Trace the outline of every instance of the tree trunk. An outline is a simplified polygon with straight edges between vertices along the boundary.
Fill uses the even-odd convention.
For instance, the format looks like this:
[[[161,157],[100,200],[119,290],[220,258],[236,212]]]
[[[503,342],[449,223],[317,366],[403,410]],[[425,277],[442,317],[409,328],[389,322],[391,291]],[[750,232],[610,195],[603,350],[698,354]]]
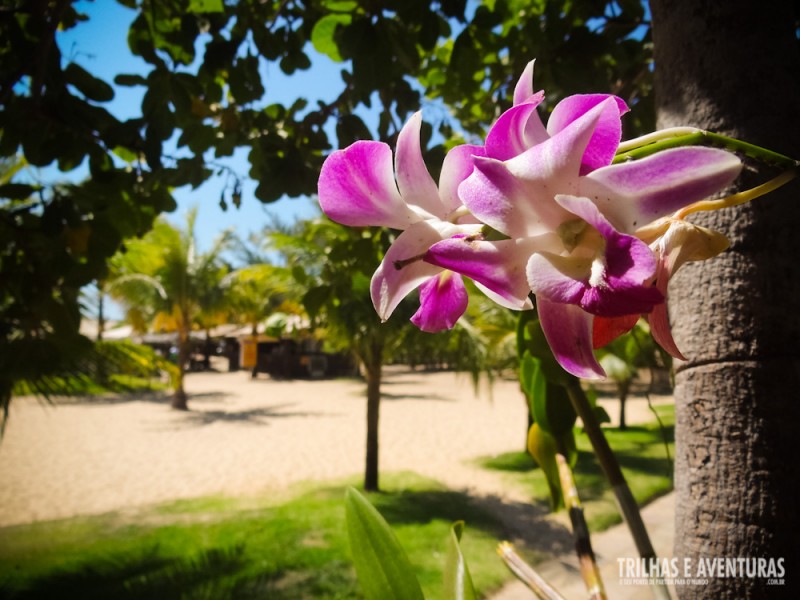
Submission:
[[[372,343],[368,349],[368,355],[364,361],[367,383],[367,428],[364,490],[369,491],[379,491],[379,418],[381,394],[382,362],[383,349],[381,343]]]
[[[172,408],[178,410],[188,410],[188,399],[184,387],[184,382],[186,369],[186,365],[189,359],[190,342],[188,333],[179,332],[177,365],[178,369],[178,373],[175,384],[175,388],[171,405]]]
[[[795,486],[800,476],[800,449],[794,429],[800,421],[800,350],[800,312],[796,311],[800,290],[800,271],[795,243],[800,227],[800,207],[796,182],[749,205],[693,216],[692,221],[726,233],[732,243],[729,250],[713,260],[684,267],[670,286],[670,305],[675,341],[690,361],[676,367],[676,557],[692,559],[735,558],[783,559],[785,585],[777,587],[763,577],[711,577],[708,585],[679,588],[681,598],[721,598],[800,597],[800,545],[794,539],[800,529]],[[800,96],[800,60],[794,26],[793,3],[695,0],[652,0],[658,126],[692,125],[736,137],[794,157],[800,157],[800,128],[797,101]],[[746,189],[776,174],[760,167],[744,173],[737,185]]]
[[[626,415],[626,401],[628,396],[631,383],[631,380],[626,380],[618,382],[618,395],[620,404],[619,411],[619,430],[627,430]]]

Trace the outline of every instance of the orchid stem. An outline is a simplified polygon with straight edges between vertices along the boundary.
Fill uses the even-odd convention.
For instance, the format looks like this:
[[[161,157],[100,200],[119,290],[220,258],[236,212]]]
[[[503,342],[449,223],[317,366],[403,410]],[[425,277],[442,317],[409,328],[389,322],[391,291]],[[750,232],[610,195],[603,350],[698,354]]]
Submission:
[[[602,579],[591,544],[591,540],[583,509],[571,469],[563,454],[557,453],[556,458],[565,506],[569,514],[575,540],[575,546],[581,574],[589,594],[589,600],[603,600],[607,599]]]
[[[671,148],[700,145],[717,147],[740,153],[763,163],[785,169],[795,169],[800,165],[799,161],[786,156],[737,139],[699,129],[687,128],[675,128],[653,133],[621,144],[612,163],[618,163],[630,160],[643,158]]]
[[[657,559],[656,555],[640,513],[639,508],[625,479],[618,462],[603,433],[599,423],[578,379],[571,379],[567,389],[571,402],[582,422],[603,471],[611,486],[621,513],[630,531],[640,557],[646,560]],[[663,583],[653,583],[653,592],[658,600],[670,600],[669,590]]]
[[[722,199],[701,201],[688,206],[675,213],[674,218],[681,219],[692,213],[704,211],[708,211],[735,206],[746,203],[775,190],[792,180],[800,174],[800,170],[796,167],[783,172],[769,181],[748,190],[734,194]]]
[[[552,587],[545,579],[517,554],[512,544],[508,542],[502,542],[498,545],[497,552],[513,574],[542,600],[565,600],[563,596]]]

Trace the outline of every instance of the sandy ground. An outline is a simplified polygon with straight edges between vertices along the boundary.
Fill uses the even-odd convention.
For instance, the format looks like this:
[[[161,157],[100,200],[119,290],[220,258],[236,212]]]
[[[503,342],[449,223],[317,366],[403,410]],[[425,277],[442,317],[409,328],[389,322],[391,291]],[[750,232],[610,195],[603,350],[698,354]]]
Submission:
[[[275,381],[264,376],[252,381],[247,372],[230,373],[194,373],[187,376],[190,412],[171,411],[164,395],[69,401],[51,407],[28,397],[14,400],[4,439],[0,443],[0,526],[111,511],[171,500],[213,494],[236,495],[283,489],[296,482],[358,476],[363,470],[366,406],[363,383],[355,380]],[[525,435],[526,409],[515,381],[497,381],[490,396],[484,388],[477,396],[468,377],[447,372],[423,373],[393,368],[387,374],[381,408],[380,461],[382,471],[410,470],[436,479],[453,488],[469,490],[478,495],[506,498],[499,476],[471,465],[471,459],[521,449]],[[629,422],[653,420],[643,399],[634,397],[629,403]],[[617,408],[608,402],[608,410],[614,417]],[[656,402],[667,402],[670,398],[656,397]]]

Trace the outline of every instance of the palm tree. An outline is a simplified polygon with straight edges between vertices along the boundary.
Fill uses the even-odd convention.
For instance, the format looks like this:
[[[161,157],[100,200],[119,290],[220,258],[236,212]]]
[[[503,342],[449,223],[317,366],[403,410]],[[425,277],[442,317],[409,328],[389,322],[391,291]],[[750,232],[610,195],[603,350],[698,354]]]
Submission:
[[[229,243],[230,235],[224,232],[206,253],[198,253],[194,232],[197,212],[196,208],[189,211],[185,229],[180,230],[161,219],[144,238],[128,241],[125,252],[116,256],[113,262],[119,276],[108,285],[111,294],[129,307],[132,313],[144,313],[163,330],[178,332],[178,373],[171,407],[186,411],[188,407],[184,383],[185,373],[190,354],[190,332],[203,316],[207,317],[221,308],[224,298],[220,284],[227,270],[220,257]]]

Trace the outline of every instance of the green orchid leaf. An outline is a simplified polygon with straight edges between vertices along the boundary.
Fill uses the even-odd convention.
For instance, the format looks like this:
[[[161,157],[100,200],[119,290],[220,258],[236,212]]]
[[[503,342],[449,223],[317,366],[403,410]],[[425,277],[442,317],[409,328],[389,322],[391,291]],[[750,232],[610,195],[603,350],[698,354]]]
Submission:
[[[570,432],[574,426],[577,419],[577,415],[568,396],[566,388],[544,381],[544,376],[540,374],[539,388],[544,388],[544,393],[538,393],[532,400],[532,414],[535,422],[539,424],[542,429],[554,436],[559,436]]]
[[[556,437],[541,428],[538,423],[534,423],[529,430],[527,446],[530,453],[545,475],[550,494],[550,502],[551,510],[557,510],[564,506],[562,492],[556,459],[556,455],[560,450],[565,455],[570,466],[574,467],[578,457],[574,431],[571,430]]]
[[[388,524],[366,498],[353,488],[348,488],[345,501],[348,535],[357,575],[365,596],[369,600],[424,600],[423,594],[408,558]]]
[[[528,403],[530,415],[535,416],[534,405],[535,399],[546,394],[546,382],[540,368],[540,360],[531,356],[529,352],[525,351],[520,361],[520,366],[519,375],[521,387],[526,396]]]
[[[475,600],[476,594],[470,573],[459,544],[464,528],[464,521],[457,521],[452,525],[448,542],[446,561],[444,571],[444,599],[449,600]]]
[[[545,475],[550,494],[550,501],[551,511],[563,506],[563,499],[556,460],[557,447],[555,438],[541,428],[538,424],[534,423],[529,430],[527,444],[528,450]]]

